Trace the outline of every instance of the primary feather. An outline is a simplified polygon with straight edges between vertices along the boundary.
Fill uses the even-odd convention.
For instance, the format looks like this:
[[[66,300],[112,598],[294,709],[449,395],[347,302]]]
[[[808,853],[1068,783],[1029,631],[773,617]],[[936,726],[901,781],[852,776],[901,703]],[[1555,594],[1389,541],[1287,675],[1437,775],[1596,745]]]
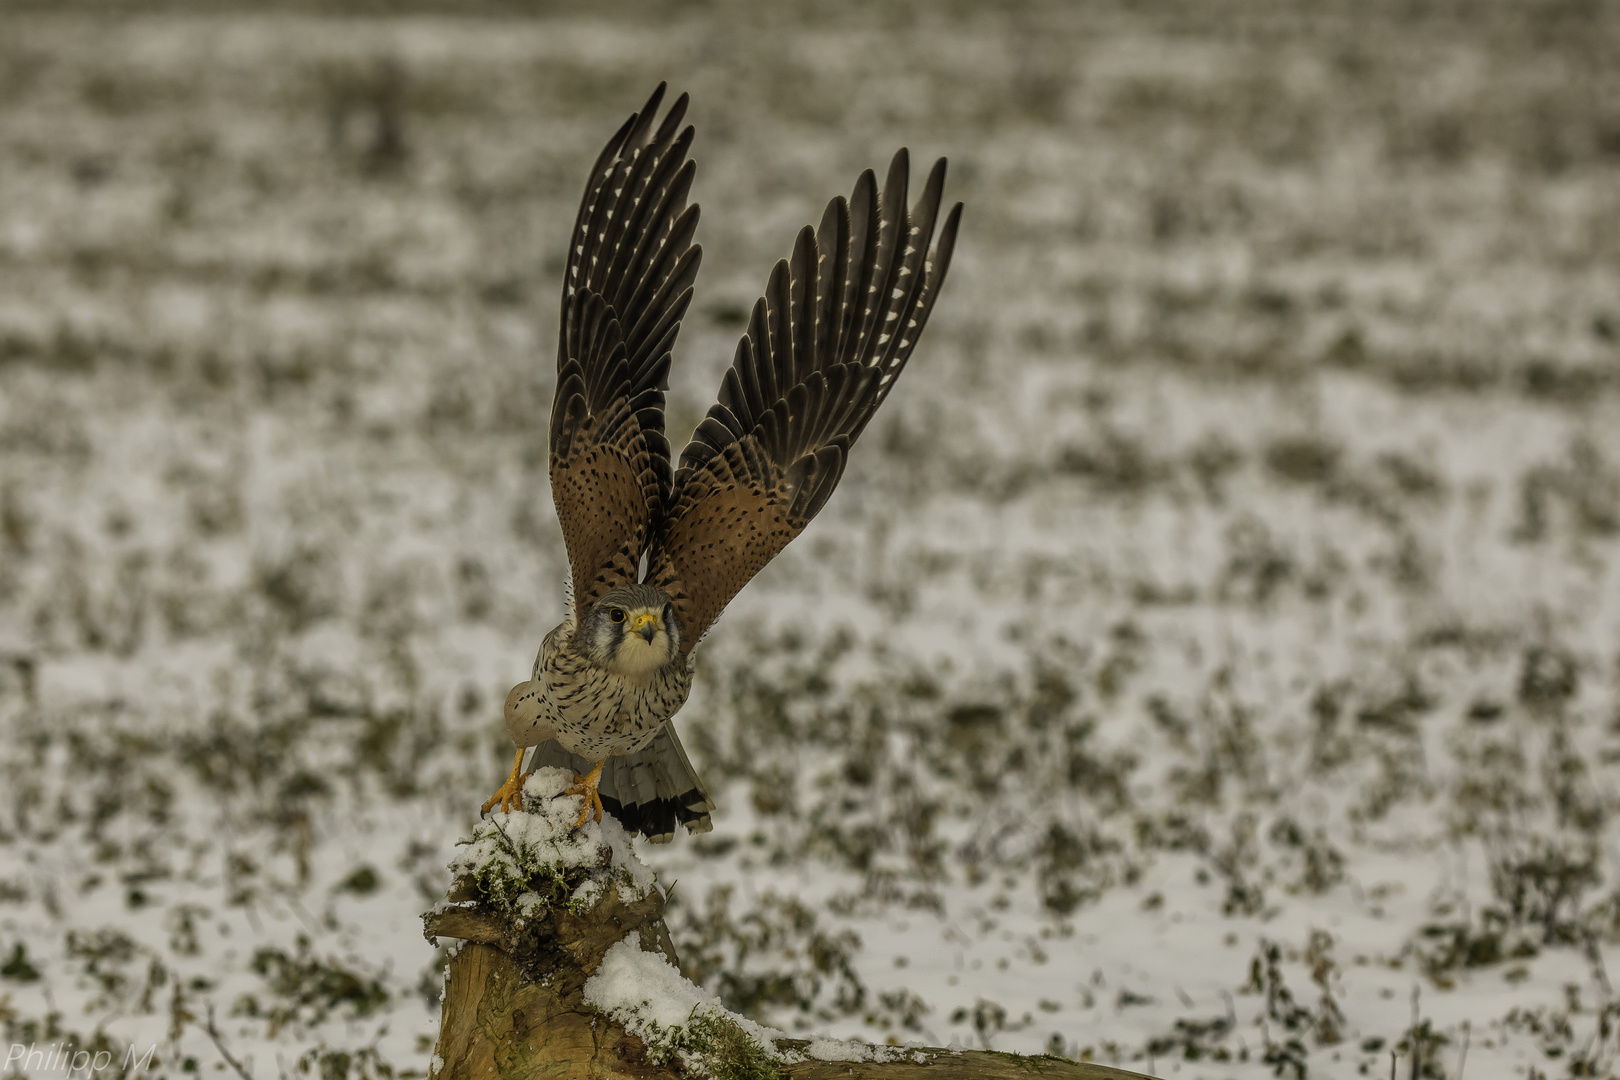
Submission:
[[[823,507],[843,473],[850,450],[910,357],[939,293],[954,247],[962,204],[955,204],[934,241],[945,172],[945,160],[936,162],[915,207],[906,206],[909,156],[903,148],[892,160],[881,197],[871,171],[862,174],[850,199],[833,199],[816,230],[800,231],[791,258],[776,264],[722,383],[718,399],[681,455],[666,516],[650,551],[648,581],[672,596],[689,652],[738,591],[798,534]]]
[[[664,394],[672,349],[702,257],[693,241],[699,210],[686,204],[696,167],[687,157],[694,133],[690,125],[677,134],[688,100],[682,94],[656,129],[652,125],[666,88],[661,83],[643,109],[628,119],[597,159],[571,235],[562,302],[557,379],[550,426],[550,480],[570,560],[574,609],[582,609],[611,588],[635,581],[640,558],[666,499],[670,479],[669,446],[664,434]]]

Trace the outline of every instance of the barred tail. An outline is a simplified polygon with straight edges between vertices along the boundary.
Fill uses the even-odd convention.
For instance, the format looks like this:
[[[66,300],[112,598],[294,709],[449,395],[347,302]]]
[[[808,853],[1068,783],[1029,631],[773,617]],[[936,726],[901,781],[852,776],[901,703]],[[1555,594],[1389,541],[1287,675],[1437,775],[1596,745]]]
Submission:
[[[628,832],[644,834],[652,843],[668,843],[673,839],[676,823],[684,824],[689,833],[707,833],[713,828],[709,814],[715,807],[688,758],[671,723],[666,723],[648,746],[638,752],[606,759],[598,789],[605,810],[616,818]],[[583,776],[596,762],[568,752],[553,740],[539,744],[526,765],[527,770],[548,766],[570,769]]]

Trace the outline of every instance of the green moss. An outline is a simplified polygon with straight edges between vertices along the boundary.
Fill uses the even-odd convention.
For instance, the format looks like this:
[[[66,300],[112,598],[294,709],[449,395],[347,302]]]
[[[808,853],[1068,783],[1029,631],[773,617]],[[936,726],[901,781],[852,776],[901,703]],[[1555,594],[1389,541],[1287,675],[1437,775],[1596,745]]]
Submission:
[[[607,891],[607,884],[599,880],[587,883],[588,887],[581,889],[570,890],[570,898],[567,903],[568,911],[579,916],[594,907]]]
[[[1006,1063],[1021,1071],[1037,1075],[1045,1074],[1048,1065],[1056,1064],[1063,1065],[1075,1065],[1080,1063],[1069,1058],[1049,1053],[1031,1056],[991,1050],[984,1053]]]
[[[687,1026],[679,1035],[676,1044],[685,1056],[696,1055],[714,1080],[775,1080],[779,1074],[774,1058],[738,1025],[723,1014],[695,1012]]]
[[[624,867],[610,864],[605,851],[599,852],[597,865],[581,865],[558,856],[553,845],[518,842],[494,821],[482,823],[461,845],[474,847],[472,858],[459,858],[454,865],[472,886],[474,898],[509,916],[531,917],[555,906],[563,906],[575,914],[582,914],[593,907],[617,885],[633,890],[634,880]]]
[[[566,900],[587,875],[587,871],[578,867],[569,868],[561,860],[547,861],[539,858],[533,850],[508,843],[503,845],[505,858],[486,859],[473,869],[471,877],[478,898],[507,914],[528,914]]]
[[[748,1035],[746,1031],[726,1014],[699,1006],[692,1011],[685,1025],[667,1029],[653,1022],[638,1032],[648,1048],[648,1060],[655,1065],[681,1064],[688,1071],[717,1080],[775,1080],[780,1075],[776,1056]]]

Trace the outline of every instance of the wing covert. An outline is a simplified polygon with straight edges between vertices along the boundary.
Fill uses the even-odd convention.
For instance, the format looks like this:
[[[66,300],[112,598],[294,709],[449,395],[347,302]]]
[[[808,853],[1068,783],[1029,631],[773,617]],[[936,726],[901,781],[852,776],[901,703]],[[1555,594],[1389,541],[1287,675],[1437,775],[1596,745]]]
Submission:
[[[945,175],[945,159],[937,161],[915,206],[907,207],[909,156],[903,148],[892,160],[880,197],[872,171],[862,173],[850,198],[830,202],[817,229],[801,229],[790,259],[777,263],[722,382],[719,397],[684,450],[673,481],[670,505],[651,550],[647,580],[674,598],[685,651],[690,651],[737,592],[800,532],[824,505],[844,471],[848,453],[909,358],[933,308],[951,259],[962,207],[951,208],[934,242]]]
[[[687,204],[696,165],[686,158],[695,132],[679,128],[689,100],[683,93],[654,128],[666,86],[661,83],[642,110],[627,120],[595,161],[571,236],[562,301],[557,373],[549,435],[551,488],[570,560],[576,612],[613,586],[634,581],[653,526],[663,508],[670,485],[670,449],[664,434],[664,397],[672,349],[701,260],[701,249],[692,243],[700,210]]]

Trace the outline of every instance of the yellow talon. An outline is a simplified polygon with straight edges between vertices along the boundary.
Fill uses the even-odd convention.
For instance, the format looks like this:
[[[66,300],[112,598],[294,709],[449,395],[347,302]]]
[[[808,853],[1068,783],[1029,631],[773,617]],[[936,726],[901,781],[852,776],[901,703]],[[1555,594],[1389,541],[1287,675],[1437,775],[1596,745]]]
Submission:
[[[603,807],[597,789],[605,762],[599,762],[585,777],[576,775],[574,784],[565,790],[563,794],[584,795],[584,803],[579,817],[573,825],[573,829],[579,829],[591,818],[594,810],[594,820],[600,823],[603,813]]]
[[[522,795],[522,786],[530,774],[520,772],[525,749],[518,748],[510,776],[495,794],[481,807],[481,816],[488,813],[492,807],[499,803],[501,812],[519,811],[523,810]]]

